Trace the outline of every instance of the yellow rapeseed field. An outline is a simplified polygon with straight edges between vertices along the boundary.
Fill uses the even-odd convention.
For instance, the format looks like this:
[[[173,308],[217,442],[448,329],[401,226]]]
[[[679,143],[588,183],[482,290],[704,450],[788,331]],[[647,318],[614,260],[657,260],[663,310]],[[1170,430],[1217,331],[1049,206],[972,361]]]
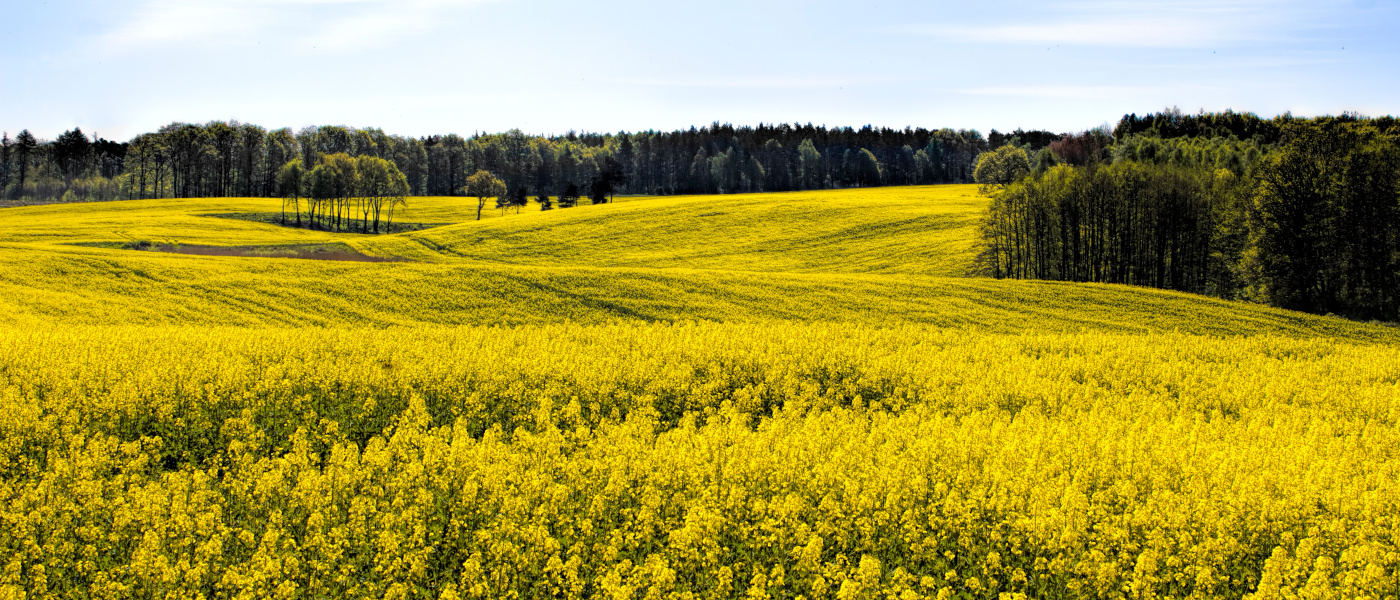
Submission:
[[[454,225],[385,236],[295,230],[203,214],[274,209],[277,201],[246,199],[168,200],[0,209],[0,598],[824,598],[885,600],[999,598],[1396,598],[1400,593],[1400,333],[1393,327],[1131,287],[966,278],[980,202],[967,186],[632,200],[611,205],[501,216],[474,223],[463,199],[410,199],[410,208]],[[234,246],[333,243],[408,262],[369,263],[170,254],[106,247],[140,240]]]

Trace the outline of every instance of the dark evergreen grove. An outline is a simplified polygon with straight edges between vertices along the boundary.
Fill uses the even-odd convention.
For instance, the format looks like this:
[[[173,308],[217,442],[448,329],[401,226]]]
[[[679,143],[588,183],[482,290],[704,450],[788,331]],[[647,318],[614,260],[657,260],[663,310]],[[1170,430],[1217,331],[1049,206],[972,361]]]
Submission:
[[[297,157],[309,168],[327,155],[372,156],[391,162],[406,178],[410,195],[463,195],[468,175],[485,170],[500,178],[514,194],[559,196],[572,185],[593,199],[622,194],[697,194],[795,190],[971,181],[977,157],[985,151],[1019,138],[1039,148],[1060,137],[1045,131],[982,134],[976,130],[861,128],[784,124],[743,127],[721,124],[670,132],[572,133],[555,137],[530,136],[519,131],[463,137],[453,134],[416,138],[385,134],[381,129],[332,126],[269,130],[254,124],[216,121],[205,124],[174,123],[123,143],[89,137],[76,128],[51,141],[38,141],[26,130],[13,139],[5,134],[0,186],[7,199],[37,202],[176,197],[284,197],[277,172]]]

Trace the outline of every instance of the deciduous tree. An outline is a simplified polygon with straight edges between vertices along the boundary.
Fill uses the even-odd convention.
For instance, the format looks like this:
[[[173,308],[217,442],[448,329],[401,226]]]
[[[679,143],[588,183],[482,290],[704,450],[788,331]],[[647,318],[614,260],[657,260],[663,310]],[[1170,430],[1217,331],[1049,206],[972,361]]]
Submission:
[[[293,207],[297,228],[302,225],[300,208],[303,195],[303,181],[306,175],[300,158],[298,157],[289,161],[278,170],[278,187],[283,198],[281,224],[286,225],[285,211],[289,204]]]
[[[999,189],[1012,183],[1029,174],[1031,170],[1028,157],[1025,151],[1021,148],[1007,144],[993,151],[982,153],[978,160],[974,174],[974,178],[984,193]]]
[[[486,202],[487,197],[500,198],[506,194],[505,184],[498,178],[488,171],[484,170],[479,170],[467,178],[466,183],[461,192],[467,196],[474,196],[478,198],[477,220],[481,220],[481,214]]]

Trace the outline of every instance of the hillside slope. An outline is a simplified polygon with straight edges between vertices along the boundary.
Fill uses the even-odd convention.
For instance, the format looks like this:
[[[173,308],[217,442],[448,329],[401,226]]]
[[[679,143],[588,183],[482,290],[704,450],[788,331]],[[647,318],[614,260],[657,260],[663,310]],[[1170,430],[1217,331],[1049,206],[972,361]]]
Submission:
[[[1123,286],[943,276],[967,271],[980,201],[954,187],[731,197],[628,199],[617,204],[474,220],[473,201],[414,198],[423,221],[457,224],[386,236],[306,231],[211,216],[232,210],[266,212],[275,201],[204,199],[0,211],[0,394],[2,597],[673,597],[1124,598],[1387,598],[1400,586],[1400,454],[1400,329],[1179,293]],[[277,249],[323,247],[405,261],[359,262],[276,257]]]
[[[677,268],[779,272],[900,273],[945,276],[965,276],[973,259],[977,225],[986,206],[986,198],[977,196],[973,185],[882,188],[765,194],[655,198],[568,210],[526,213],[480,222],[467,222],[399,236],[361,240],[362,247],[376,254],[427,260],[465,259],[505,264]]]
[[[364,263],[272,258],[207,257],[98,248],[0,244],[0,324],[39,321],[94,325],[103,324],[371,327],[424,325],[636,322],[704,320],[731,322],[767,320],[850,322],[874,325],[917,323],[989,332],[1179,332],[1217,335],[1266,334],[1376,341],[1400,341],[1397,329],[1173,292],[1124,286],[901,275],[772,273],[687,269],[510,266],[450,263]]]
[[[426,230],[382,236],[304,230],[210,216],[233,211],[275,211],[276,199],[173,199],[4,209],[7,225],[0,238],[0,323],[22,323],[364,327],[562,322],[664,321],[823,321],[881,325],[908,322],[989,332],[1170,331],[1218,335],[1266,334],[1376,341],[1400,340],[1397,329],[1158,290],[1120,286],[964,278],[973,256],[977,220],[985,203],[970,185],[704,197],[630,198],[614,204],[544,212],[496,213],[474,222],[475,199],[413,198],[404,219],[457,219],[457,223]],[[194,256],[89,246],[137,241],[257,247],[330,243],[405,262],[355,263],[281,258]]]

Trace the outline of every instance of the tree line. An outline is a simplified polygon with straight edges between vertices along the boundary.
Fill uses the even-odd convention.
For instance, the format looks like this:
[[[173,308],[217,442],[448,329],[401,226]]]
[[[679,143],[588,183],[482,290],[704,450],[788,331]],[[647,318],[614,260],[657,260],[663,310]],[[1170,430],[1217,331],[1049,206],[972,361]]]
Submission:
[[[979,181],[994,197],[983,231],[982,269],[991,276],[1134,284],[1264,302],[1291,309],[1369,319],[1400,320],[1400,125],[1392,116],[1373,119],[1352,115],[1301,119],[1285,116],[1269,120],[1239,114],[1184,116],[1170,110],[1160,115],[1126,116],[1116,129],[1116,142],[1076,162],[1056,156],[1054,165],[1033,165],[1028,153],[1014,147],[982,156]],[[1089,134],[1063,137],[1056,149]]]
[[[518,130],[464,137],[455,134],[409,137],[387,134],[379,129],[330,126],[269,130],[256,124],[216,121],[204,124],[174,123],[119,143],[87,135],[76,128],[51,141],[37,139],[25,129],[12,139],[7,132],[0,140],[0,187],[6,198],[35,201],[132,199],[178,197],[284,197],[279,170],[295,158],[309,166],[319,165],[323,156],[342,154],[354,158],[369,156],[388,161],[404,175],[410,196],[462,195],[469,175],[484,170],[502,179],[510,195],[565,196],[570,187],[593,199],[614,194],[696,194],[802,190],[870,186],[971,182],[978,155],[1007,143],[1019,143],[1039,150],[1060,137],[1045,131],[982,134],[975,130],[817,126],[784,124],[735,127],[726,123],[669,132],[570,133],[560,136],[530,136]]]

